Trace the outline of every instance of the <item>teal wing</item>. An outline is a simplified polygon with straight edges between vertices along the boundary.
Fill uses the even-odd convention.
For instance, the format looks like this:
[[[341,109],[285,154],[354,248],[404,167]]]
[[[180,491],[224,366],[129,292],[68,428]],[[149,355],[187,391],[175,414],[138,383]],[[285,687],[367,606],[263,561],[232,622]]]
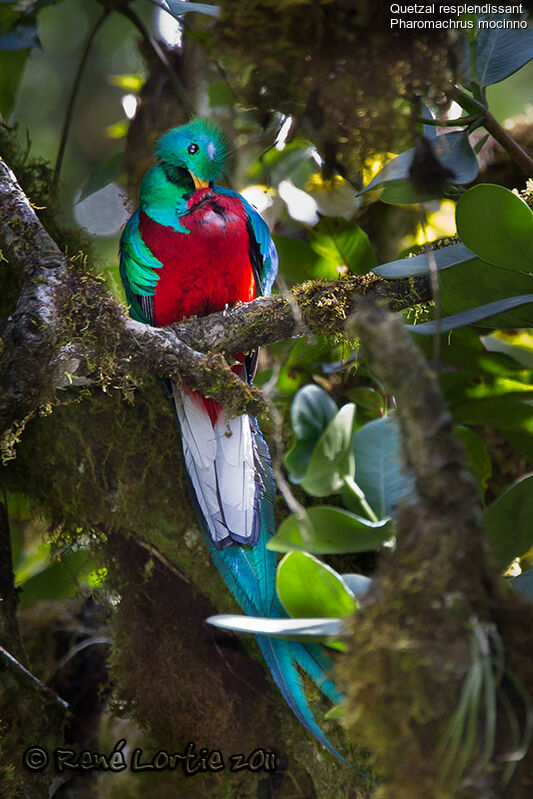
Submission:
[[[241,195],[235,191],[215,185],[214,190],[219,193],[239,198],[246,211],[251,248],[251,257],[257,281],[259,293],[265,296],[269,296],[278,271],[278,255],[267,224],[256,209]]]
[[[123,232],[120,243],[120,274],[130,309],[130,316],[137,321],[149,324],[153,322],[153,298],[159,277],[158,271],[162,266],[161,262],[155,257],[143,241],[139,229],[139,211],[136,211],[129,219]]]

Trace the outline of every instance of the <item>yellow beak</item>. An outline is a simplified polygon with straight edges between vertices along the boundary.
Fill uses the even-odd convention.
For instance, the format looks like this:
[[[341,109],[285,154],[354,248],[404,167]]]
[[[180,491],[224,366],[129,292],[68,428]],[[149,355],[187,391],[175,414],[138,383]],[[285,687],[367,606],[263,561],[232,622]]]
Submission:
[[[209,186],[209,181],[203,180],[202,180],[197,177],[191,172],[190,173],[190,174],[193,180],[194,185],[197,190],[199,189],[206,188]]]

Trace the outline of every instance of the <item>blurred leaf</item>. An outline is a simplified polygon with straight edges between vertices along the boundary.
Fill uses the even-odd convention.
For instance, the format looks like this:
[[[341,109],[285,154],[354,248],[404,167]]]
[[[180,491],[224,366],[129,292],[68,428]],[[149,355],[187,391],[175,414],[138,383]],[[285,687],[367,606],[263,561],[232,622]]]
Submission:
[[[220,9],[215,5],[212,4],[198,3],[193,0],[166,0],[168,6],[172,15],[178,17],[183,14],[193,12],[204,14],[213,17],[218,17],[220,13]]]
[[[339,275],[335,267],[327,267],[312,249],[308,242],[288,236],[274,234],[273,238],[278,254],[281,274],[286,278],[295,283],[316,278],[337,279]]]
[[[464,446],[467,465],[470,470],[482,488],[483,494],[487,487],[487,482],[492,473],[492,462],[487,449],[480,437],[469,428],[462,426],[456,426],[454,433]]]
[[[133,73],[129,74],[114,74],[108,76],[108,81],[110,85],[116,86],[130,92],[136,93],[140,92],[145,82],[145,76],[140,73]]]
[[[267,544],[268,548],[280,552],[307,551],[319,554],[338,554],[369,551],[377,548],[392,535],[392,527],[389,519],[373,522],[343,509],[331,506],[317,506],[309,507],[303,518],[299,518],[296,514],[292,514],[283,521],[276,534]]]
[[[376,257],[365,232],[356,224],[341,218],[327,217],[322,219],[309,234],[310,245],[312,249],[334,268],[345,265],[355,274],[364,274],[376,265]]]
[[[317,441],[320,436],[336,414],[338,410],[336,403],[324,389],[314,384],[309,384],[298,391],[294,398],[291,408],[291,422],[296,437],[301,440],[312,440]]]
[[[347,393],[348,398],[356,404],[356,406],[365,408],[378,414],[382,412],[385,405],[383,396],[376,390],[370,387],[359,387],[350,389]]]
[[[525,271],[533,271],[533,213],[526,203],[512,192],[501,186],[490,184],[480,184],[468,190],[458,201],[456,211],[456,221],[458,234],[465,245],[485,261],[505,268]]]
[[[496,83],[506,78],[518,70],[533,58],[533,29],[529,27],[524,29],[481,29],[477,38],[477,79],[481,85],[488,85]]]
[[[519,364],[528,369],[533,369],[533,350],[512,343],[494,335],[491,335],[483,337],[484,346],[491,352],[497,352],[502,353],[514,359]]]
[[[130,121],[127,119],[123,119],[116,123],[106,126],[105,131],[106,131],[106,135],[110,138],[118,139],[125,138],[127,135],[129,128]]]
[[[508,310],[533,303],[533,294],[528,294],[497,301],[461,312],[441,319],[437,329],[437,323],[433,321],[425,322],[415,326],[405,325],[408,329],[419,334],[430,335],[437,331],[444,332],[476,323],[482,321],[486,322],[485,326],[494,327],[502,325],[501,321],[495,322],[494,317],[503,312]],[[523,316],[521,321],[517,326],[529,327],[533,325],[533,312],[528,307],[527,316]],[[491,324],[487,323],[490,318],[492,320]]]
[[[312,148],[308,141],[300,139],[293,139],[282,151],[272,148],[265,153],[251,164],[248,170],[249,177],[255,180],[275,185],[286,179],[291,179],[298,188],[303,189],[307,181],[316,170],[316,164],[312,158]]]
[[[291,552],[283,557],[277,568],[276,585],[279,598],[285,610],[294,618],[343,618],[351,615],[357,609],[357,602],[338,573],[309,553],[303,552]]]
[[[358,599],[364,596],[370,588],[372,581],[372,579],[364,575],[348,573],[342,575],[344,581],[352,592]]]
[[[478,164],[476,156],[469,142],[467,134],[461,130],[442,134],[428,142],[433,154],[443,169],[449,170],[453,175],[450,182],[462,185],[474,180],[478,172]],[[440,193],[423,195],[417,193],[409,181],[409,174],[416,148],[412,148],[392,160],[376,175],[368,186],[364,188],[362,193],[371,190],[386,187],[389,191],[382,194],[381,199],[385,202],[401,204],[409,204],[440,196]]]
[[[430,258],[429,253],[425,252],[409,257],[400,259],[378,266],[372,270],[375,274],[388,279],[395,279],[426,274],[430,273]],[[434,249],[432,253],[437,270],[442,270],[475,258],[475,254],[461,243]]]
[[[29,50],[40,45],[36,21],[28,18],[21,21],[15,25],[12,29],[7,32],[0,34],[0,50],[7,51]]]
[[[326,496],[337,492],[343,486],[343,477],[353,472],[353,456],[351,450],[351,441],[355,415],[355,406],[352,402],[343,406],[331,421],[318,441],[313,451],[305,474],[301,480],[301,484],[305,491],[313,496]]]
[[[495,396],[455,402],[452,406],[452,410],[455,421],[466,425],[485,426],[493,427],[498,430],[525,433],[533,433],[533,393],[529,396],[508,394],[501,396]]]
[[[124,168],[124,154],[121,152],[113,155],[108,158],[97,167],[91,175],[82,190],[77,202],[81,202],[89,196],[95,193],[114,181],[122,172]]]
[[[445,316],[454,314],[504,299],[533,294],[533,276],[516,271],[496,266],[476,258],[442,271],[439,275],[441,314]],[[483,321],[483,327],[528,327],[532,309],[520,303],[514,307],[505,311],[487,321],[487,316]]]
[[[208,91],[209,103],[210,107],[221,106],[233,106],[236,99],[229,87],[227,83],[224,79],[220,79],[209,84]]]
[[[217,627],[234,631],[259,635],[264,635],[292,640],[307,640],[312,639],[313,643],[320,641],[316,639],[347,635],[342,619],[319,618],[297,619],[284,619],[256,617],[228,614],[222,614],[206,618],[206,622]]]
[[[297,482],[305,473],[318,439],[337,412],[336,404],[325,390],[314,384],[310,384],[300,389],[295,395],[291,408],[291,423],[297,440],[295,444],[284,456],[284,463],[289,472],[292,481]]]
[[[533,599],[533,570],[530,570],[514,577],[508,578],[514,589],[530,599]]]
[[[486,532],[497,557],[498,567],[503,571],[511,561],[525,553],[533,544],[533,474],[529,474],[517,481],[501,495],[485,510],[483,521]]]
[[[0,113],[4,119],[8,118],[15,105],[17,93],[27,60],[29,50],[19,50],[14,52],[8,52],[0,51]]]
[[[89,554],[85,551],[76,551],[64,555],[60,561],[48,562],[47,566],[22,583],[21,603],[23,607],[43,600],[57,600],[67,598],[76,594],[78,590],[78,581],[82,572],[90,566]]]
[[[355,458],[355,481],[363,492],[368,503],[379,518],[383,519],[392,515],[399,501],[411,495],[414,490],[414,480],[404,469],[401,458],[400,439],[397,420],[393,417],[389,416],[368,423],[359,429],[353,438],[353,450]]]

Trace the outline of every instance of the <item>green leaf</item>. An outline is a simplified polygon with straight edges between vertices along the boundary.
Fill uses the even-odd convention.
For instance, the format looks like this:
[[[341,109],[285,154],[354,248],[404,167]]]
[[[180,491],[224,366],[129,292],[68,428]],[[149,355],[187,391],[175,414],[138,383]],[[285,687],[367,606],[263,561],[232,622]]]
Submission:
[[[478,482],[483,492],[487,489],[487,482],[492,473],[492,462],[487,449],[480,437],[469,428],[462,426],[457,426],[454,431],[455,435],[463,444],[468,467]]]
[[[56,600],[74,596],[78,590],[78,582],[81,572],[91,568],[90,555],[85,551],[75,551],[63,556],[60,561],[52,561],[46,567],[23,582],[21,596],[21,603],[23,607],[42,600]]]
[[[310,246],[308,242],[279,234],[274,234],[273,239],[278,252],[280,271],[284,277],[295,283],[317,278],[338,279],[338,271],[329,264],[324,262]]]
[[[291,408],[291,422],[297,440],[295,444],[284,456],[284,463],[289,472],[291,481],[298,482],[305,474],[317,441],[337,412],[337,405],[325,390],[314,384],[310,384],[299,389],[294,398]]]
[[[309,508],[302,518],[293,513],[283,521],[276,534],[267,544],[268,549],[280,552],[308,551],[318,554],[338,554],[369,551],[377,548],[392,535],[392,527],[389,519],[374,522],[338,507],[317,505]]]
[[[306,473],[302,479],[301,484],[305,491],[313,496],[327,496],[340,490],[343,484],[343,477],[353,471],[353,456],[351,450],[351,440],[355,416],[355,406],[352,402],[340,409],[327,427],[314,448]]]
[[[208,89],[209,103],[210,107],[212,108],[216,106],[234,106],[236,99],[228,85],[227,80],[222,79],[211,82]]]
[[[363,492],[367,501],[377,516],[382,519],[389,516],[393,513],[398,502],[413,493],[413,478],[407,474],[401,460],[399,429],[396,419],[392,415],[368,423],[359,429],[353,438],[353,449],[355,457],[355,481]]]
[[[141,91],[146,79],[144,75],[140,73],[129,73],[125,74],[114,74],[108,76],[108,81],[110,85],[117,86],[127,91],[137,93]]]
[[[376,274],[387,279],[397,279],[412,276],[430,274],[430,258],[429,253],[425,252],[414,256],[399,259],[379,266],[372,271]],[[431,251],[433,256],[437,270],[443,270],[475,258],[475,254],[462,244],[457,243]]]
[[[372,583],[372,579],[364,575],[348,573],[342,575],[344,581],[348,587],[358,599],[364,596],[369,589]]]
[[[373,411],[376,415],[382,412],[384,408],[384,397],[376,390],[369,387],[358,387],[349,390],[347,393],[348,398],[354,402],[358,406]]]
[[[533,473],[523,477],[515,483],[501,495],[486,509],[483,519],[485,529],[497,558],[498,567],[503,571],[511,561],[525,553],[533,544]]]
[[[406,324],[407,329],[422,335],[430,335],[436,332],[446,332],[483,321],[485,327],[499,327],[503,324],[499,318],[496,322],[494,317],[508,310],[533,303],[533,294],[508,298],[483,305],[441,319],[439,325],[433,321],[425,322],[415,326]],[[528,327],[533,325],[533,315],[528,307],[526,315],[522,316],[521,320],[516,327]],[[491,320],[490,325],[487,320]]]
[[[18,90],[26,64],[29,50],[18,50],[12,52],[0,51],[0,113],[4,119],[8,119],[15,105]]]
[[[492,427],[498,430],[533,434],[533,392],[528,395],[522,394],[484,397],[453,404],[452,409],[454,420],[461,424]]]
[[[485,261],[505,268],[528,272],[533,271],[533,213],[524,201],[512,192],[501,186],[490,184],[481,184],[471,188],[459,199],[456,209],[456,221],[458,234],[465,245]]]
[[[353,594],[347,588],[341,576],[331,568],[310,554],[303,552],[293,552],[284,556],[278,565],[276,580],[277,591],[281,602],[286,611],[294,618],[341,618],[349,616],[356,610],[357,604]]]
[[[453,175],[450,182],[461,185],[471,182],[477,176],[478,170],[477,158],[469,142],[467,133],[460,131],[454,131],[440,135],[428,141],[433,154],[444,169],[448,169]],[[382,195],[381,199],[389,203],[406,204],[424,201],[440,195],[420,196],[413,188],[409,181],[409,173],[415,152],[415,148],[411,148],[391,161],[376,175],[368,186],[364,188],[362,193],[371,190],[387,186],[390,193]],[[393,194],[395,188],[398,194]]]
[[[203,3],[191,2],[184,0],[167,0],[167,4],[172,15],[179,18],[180,15],[191,12],[195,12],[207,15],[215,18],[219,16],[220,10],[216,5]]]
[[[340,218],[327,217],[322,219],[309,234],[310,247],[327,262],[335,271],[338,267],[347,266],[353,274],[364,274],[376,265],[376,257],[366,234],[356,223]]]
[[[518,70],[533,58],[533,29],[529,27],[524,29],[486,29],[480,30],[477,40],[477,79],[481,85],[490,85],[503,80]]]
[[[254,617],[232,614],[221,614],[206,618],[206,622],[217,627],[240,632],[292,640],[312,641],[314,643],[319,643],[332,637],[336,638],[347,634],[342,619],[317,618],[299,619],[294,619]]]
[[[124,154],[121,152],[113,155],[108,158],[97,167],[91,175],[83,188],[77,203],[81,202],[88,197],[113,182],[122,172],[124,168]]]
[[[316,384],[309,384],[300,389],[295,396],[291,408],[291,422],[296,437],[300,440],[310,440],[317,441],[338,411],[337,405],[327,392]]]

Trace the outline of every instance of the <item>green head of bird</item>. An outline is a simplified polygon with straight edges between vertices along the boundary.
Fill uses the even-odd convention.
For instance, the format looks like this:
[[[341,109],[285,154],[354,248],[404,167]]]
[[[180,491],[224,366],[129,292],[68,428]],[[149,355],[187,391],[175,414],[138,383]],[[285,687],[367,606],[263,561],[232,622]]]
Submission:
[[[229,145],[222,132],[215,124],[208,120],[200,118],[195,118],[186,124],[170,130],[158,140],[155,152],[159,158],[167,176],[171,180],[179,180],[184,168],[189,172],[197,189],[206,186],[211,182],[218,179],[225,170],[229,155]]]

